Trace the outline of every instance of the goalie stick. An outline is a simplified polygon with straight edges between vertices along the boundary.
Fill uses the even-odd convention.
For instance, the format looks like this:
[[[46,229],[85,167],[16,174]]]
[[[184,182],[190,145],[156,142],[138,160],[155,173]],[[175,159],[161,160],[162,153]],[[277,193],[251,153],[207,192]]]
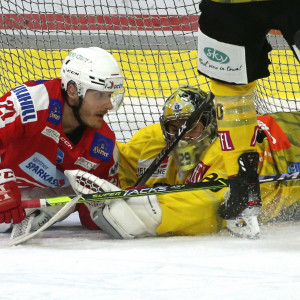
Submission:
[[[20,244],[32,238],[52,225],[62,217],[70,208],[74,206],[79,199],[80,199],[81,195],[77,195],[73,199],[69,198],[69,202],[60,210],[46,223],[37,230],[31,233],[29,232],[30,228],[28,229],[20,230],[20,231],[19,235],[13,231],[9,245],[11,246]],[[25,222],[25,226],[26,228],[28,222]],[[25,219],[32,217],[30,216]]]
[[[230,182],[234,179],[223,179],[222,178],[212,181],[203,181],[195,183],[173,185],[152,187],[146,188],[134,188],[126,190],[113,191],[109,192],[104,192],[89,194],[84,194],[78,199],[77,203],[95,202],[109,200],[113,200],[121,198],[131,198],[140,196],[157,195],[169,193],[174,193],[188,191],[210,189],[210,190],[229,187]],[[31,202],[36,208],[49,206],[62,205],[68,203],[75,196],[65,196],[63,197],[58,197],[45,199],[33,200],[28,200],[22,201],[22,207],[30,207]],[[298,180],[300,179],[300,171],[295,173],[291,173],[270,175],[259,176],[259,181],[261,184],[265,183]]]
[[[199,116],[209,104],[213,101],[214,97],[214,95],[210,92],[209,92],[205,100],[201,103],[199,107],[196,107],[195,111],[191,114],[187,121],[183,124],[171,141],[169,141],[166,145],[166,146],[159,154],[146,170],[136,183],[135,186],[144,185],[154,172],[155,172],[162,162],[178,143],[179,141],[192,126]]]
[[[91,194],[78,195],[72,199],[72,196],[54,198],[42,199],[41,203],[47,206],[67,204],[58,212],[51,219],[35,232],[29,233],[26,229],[19,231],[21,235],[16,237],[13,235],[9,245],[17,245],[27,241],[46,229],[57,221],[73,206],[77,203],[102,201],[123,198],[129,198],[148,195],[157,195],[162,194],[196,190],[207,189],[212,189],[228,187],[230,183],[233,179],[218,179],[214,181],[204,181],[196,183],[184,184],[179,185],[161,186],[149,188],[139,188],[107,192],[103,192]],[[300,179],[300,172],[295,173],[260,176],[259,179],[260,183],[287,181]],[[38,201],[32,200],[36,203]]]

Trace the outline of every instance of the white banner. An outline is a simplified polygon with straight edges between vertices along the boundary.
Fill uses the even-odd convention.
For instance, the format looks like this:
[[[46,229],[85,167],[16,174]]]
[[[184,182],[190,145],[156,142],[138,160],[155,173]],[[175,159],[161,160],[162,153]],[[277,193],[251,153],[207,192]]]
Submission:
[[[230,44],[223,43],[209,37],[202,33],[199,28],[198,33],[198,69],[203,73],[212,78],[218,79],[223,81],[240,84],[244,84],[248,83],[246,68],[245,54],[245,50],[243,46],[239,46]]]

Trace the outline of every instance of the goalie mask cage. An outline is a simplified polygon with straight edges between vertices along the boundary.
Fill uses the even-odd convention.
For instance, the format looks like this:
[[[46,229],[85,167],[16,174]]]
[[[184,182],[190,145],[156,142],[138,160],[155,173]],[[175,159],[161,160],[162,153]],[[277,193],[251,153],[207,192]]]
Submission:
[[[0,42],[1,70],[0,91],[1,95],[17,85],[29,80],[60,78],[60,69],[62,61],[69,51],[78,47],[99,46],[112,53],[120,65],[126,80],[126,96],[124,105],[117,114],[109,113],[106,119],[114,131],[119,141],[127,141],[140,128],[158,121],[164,101],[179,85],[199,85],[203,90],[209,91],[208,81],[197,73],[197,36],[199,11],[198,7],[199,1],[193,0],[176,1],[172,0],[153,1],[133,0],[122,1],[110,0],[97,1],[91,0],[70,0],[66,1],[50,0],[9,0],[0,2]],[[271,63],[270,68],[271,76],[259,81],[256,93],[256,105],[258,113],[300,110],[299,74],[300,70],[299,64],[279,32],[273,31],[267,36],[274,50],[270,54]]]

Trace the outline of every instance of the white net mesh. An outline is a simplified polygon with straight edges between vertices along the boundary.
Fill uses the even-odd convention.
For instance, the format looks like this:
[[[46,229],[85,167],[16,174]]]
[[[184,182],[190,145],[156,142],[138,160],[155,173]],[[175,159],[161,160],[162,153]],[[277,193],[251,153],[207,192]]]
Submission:
[[[208,82],[204,77],[197,74],[197,33],[199,12],[198,8],[199,0],[164,0],[160,1],[138,0],[119,1],[109,0],[98,1],[90,0],[70,0],[66,1],[52,0],[9,0],[0,2],[0,60],[2,72],[0,83],[0,94],[3,94],[18,84],[34,79],[49,79],[60,76],[60,68],[63,59],[71,49],[78,47],[99,46],[111,52],[120,64],[126,79],[126,97],[125,106],[116,114],[110,113],[107,118],[119,141],[127,141],[137,129],[158,121],[164,99],[168,96],[180,85],[200,85],[205,92],[209,90]],[[272,74],[269,78],[260,80],[257,92],[257,110],[261,113],[274,111],[299,110],[299,65],[278,32],[272,32],[269,37],[274,49],[270,56],[273,64],[270,68]]]

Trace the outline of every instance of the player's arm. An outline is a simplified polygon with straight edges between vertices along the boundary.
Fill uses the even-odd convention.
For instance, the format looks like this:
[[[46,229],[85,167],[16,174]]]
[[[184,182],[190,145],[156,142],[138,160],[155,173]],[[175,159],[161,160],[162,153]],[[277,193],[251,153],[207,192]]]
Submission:
[[[13,94],[8,93],[0,98],[0,154],[7,145],[24,132],[20,117],[20,113],[16,98]]]
[[[163,137],[161,129],[160,124],[153,124],[143,128],[136,132],[129,142],[125,143],[117,143],[118,148],[119,152],[119,176],[121,184],[121,187],[125,189],[129,187],[135,186],[138,180],[138,176],[140,176],[144,173],[151,163],[165,146],[165,141]],[[146,181],[146,185],[150,186],[150,182]]]
[[[16,92],[15,94],[12,90],[0,98],[0,163],[1,161],[1,157],[5,152],[9,144],[16,141],[19,137],[23,136],[26,132],[25,126],[22,122],[22,117],[25,118],[22,114],[22,108],[17,98]],[[5,166],[0,165],[0,223],[19,223],[25,218],[25,213],[21,205],[21,196],[16,182],[16,178],[13,171]]]
[[[117,142],[117,145],[119,153],[119,175],[120,183],[121,187],[125,189],[130,186],[134,186],[134,185],[137,181],[138,177],[137,176],[137,170],[138,156],[134,154],[138,153],[137,152],[135,147],[132,147],[132,145],[128,143],[127,144],[123,143]]]

